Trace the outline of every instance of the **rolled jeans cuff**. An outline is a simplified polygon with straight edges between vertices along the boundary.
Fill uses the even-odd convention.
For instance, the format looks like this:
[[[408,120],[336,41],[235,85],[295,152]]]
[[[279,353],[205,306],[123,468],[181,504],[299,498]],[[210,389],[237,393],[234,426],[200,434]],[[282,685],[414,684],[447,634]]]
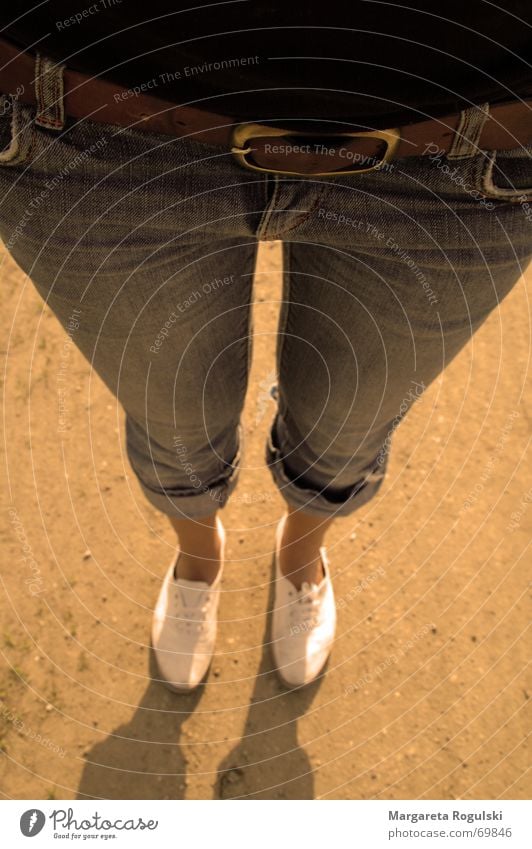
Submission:
[[[272,428],[266,446],[266,461],[274,481],[284,499],[288,504],[311,514],[334,517],[348,516],[370,501],[378,491],[384,479],[387,465],[387,454],[381,452],[370,469],[354,474],[357,480],[352,486],[340,488],[325,484],[321,487],[308,483],[306,476],[295,474],[289,470],[281,448],[275,445]]]
[[[211,484],[206,484],[197,488],[191,487],[156,487],[146,484],[141,478],[137,470],[131,465],[144,494],[147,499],[156,509],[172,518],[194,519],[204,517],[224,507],[237,484],[238,480],[240,460],[239,452],[233,461],[218,479]]]

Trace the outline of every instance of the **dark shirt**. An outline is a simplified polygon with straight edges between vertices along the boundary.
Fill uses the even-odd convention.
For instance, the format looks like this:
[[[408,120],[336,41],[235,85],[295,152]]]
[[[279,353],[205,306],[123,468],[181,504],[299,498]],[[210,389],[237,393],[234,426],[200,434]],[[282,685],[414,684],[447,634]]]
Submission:
[[[471,103],[503,101],[532,93],[532,0],[507,0],[503,8],[483,0],[404,0],[405,5],[377,0],[303,0],[233,0],[195,5],[195,0],[182,3],[157,0],[49,0],[39,5],[25,1],[5,4],[0,14],[4,37],[25,49],[37,49],[77,70],[109,78],[127,88],[144,87],[144,91],[177,103],[196,102],[200,107],[247,120],[273,120],[284,117],[345,119],[369,126],[390,126],[454,112]]]

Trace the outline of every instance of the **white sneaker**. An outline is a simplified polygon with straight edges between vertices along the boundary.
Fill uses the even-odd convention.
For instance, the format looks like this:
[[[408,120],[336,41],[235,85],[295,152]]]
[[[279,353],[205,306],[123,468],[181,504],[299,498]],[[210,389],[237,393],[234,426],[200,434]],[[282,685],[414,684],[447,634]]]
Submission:
[[[331,651],[336,625],[336,610],[333,590],[325,547],[319,549],[324,572],[324,576],[319,585],[304,583],[299,591],[280,571],[279,558],[281,542],[286,516],[284,516],[277,529],[275,560],[276,581],[272,628],[272,651],[279,675],[284,684],[290,687],[302,686],[311,682],[318,676],[325,664]]]
[[[186,692],[192,690],[200,683],[208,669],[213,655],[217,629],[217,613],[224,559],[225,533],[222,523],[217,516],[217,525],[222,545],[221,567],[213,584],[179,578],[175,579],[175,567],[179,556],[178,552],[169,569],[163,582],[154,613],[152,627],[152,643],[159,672],[168,687],[177,692]]]

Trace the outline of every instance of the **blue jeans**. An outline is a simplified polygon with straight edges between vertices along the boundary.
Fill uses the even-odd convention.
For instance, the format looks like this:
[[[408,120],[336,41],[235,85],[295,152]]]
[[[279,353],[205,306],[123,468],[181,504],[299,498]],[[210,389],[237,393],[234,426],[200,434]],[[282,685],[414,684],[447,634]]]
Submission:
[[[225,148],[86,121],[68,123],[59,134],[36,127],[32,107],[1,101],[0,236],[76,344],[126,410],[127,454],[147,498],[157,509],[171,516],[200,517],[224,505],[236,484],[239,462],[239,421],[247,386],[252,334],[250,322],[256,249],[260,239],[284,241],[284,287],[277,347],[278,408],[266,448],[267,462],[286,502],[321,515],[348,515],[370,499],[383,482],[393,432],[413,402],[459,351],[516,282],[530,258],[532,218],[532,149],[478,153],[461,144],[446,157],[434,149],[419,157],[399,159],[379,172],[328,178],[284,178],[243,170]]]

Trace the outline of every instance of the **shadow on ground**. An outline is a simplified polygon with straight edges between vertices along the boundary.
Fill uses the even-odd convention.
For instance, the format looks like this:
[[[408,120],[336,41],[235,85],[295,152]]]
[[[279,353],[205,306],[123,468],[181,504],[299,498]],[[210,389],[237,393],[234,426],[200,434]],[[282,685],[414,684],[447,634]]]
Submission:
[[[218,769],[218,778],[215,791],[215,798],[290,799],[314,799],[314,781],[312,768],[306,752],[297,743],[297,721],[308,709],[319,689],[323,676],[311,685],[295,690],[288,690],[280,683],[274,668],[270,646],[271,620],[274,592],[274,579],[269,584],[268,614],[263,641],[262,656],[241,741],[223,760]]]
[[[203,692],[203,684],[190,694],[178,695],[167,690],[160,682],[154,655],[150,649],[149,671],[151,680],[130,722],[117,728],[102,742],[97,744],[88,752],[78,791],[77,798],[126,799],[184,799],[186,791],[187,764],[179,743],[182,725],[196,708]],[[314,779],[309,757],[297,742],[297,720],[307,711],[321,684],[321,678],[312,685],[296,690],[287,690],[280,683],[274,670],[269,644],[271,613],[266,624],[261,660],[241,740],[219,765],[214,795],[217,799],[249,798],[260,799],[314,799]],[[273,600],[273,581],[267,608],[271,611]]]
[[[160,682],[153,652],[150,648],[149,671],[151,680],[130,722],[117,728],[102,742],[95,745],[86,755],[86,764],[81,777],[77,798],[126,799],[185,799],[186,762],[179,744],[182,725],[196,708],[202,694],[202,685],[189,695],[175,695],[166,689]]]
[[[241,741],[223,760],[219,766],[215,797],[219,799],[249,798],[256,799],[314,799],[314,782],[312,768],[306,752],[297,743],[297,721],[307,710],[319,688],[320,681],[297,691],[282,691],[271,682],[272,673],[269,648],[265,647]]]

